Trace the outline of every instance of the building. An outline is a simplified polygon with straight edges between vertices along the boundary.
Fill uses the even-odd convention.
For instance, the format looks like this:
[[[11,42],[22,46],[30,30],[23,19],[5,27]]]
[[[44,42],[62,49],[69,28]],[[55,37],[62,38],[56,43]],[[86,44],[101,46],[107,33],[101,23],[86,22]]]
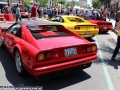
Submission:
[[[79,0],[79,3],[83,5],[87,3],[87,0]]]
[[[19,3],[20,4],[22,9],[24,9],[24,0],[0,0],[0,10],[2,10],[2,8],[6,5],[12,6]],[[40,5],[39,0],[30,0],[31,3],[36,2],[37,2],[39,6],[39,3]]]
[[[79,4],[83,5],[81,6],[86,6],[86,7],[91,5],[88,4],[88,0],[79,0]]]
[[[112,6],[110,8],[115,11],[120,7],[120,0],[111,0],[110,6]]]

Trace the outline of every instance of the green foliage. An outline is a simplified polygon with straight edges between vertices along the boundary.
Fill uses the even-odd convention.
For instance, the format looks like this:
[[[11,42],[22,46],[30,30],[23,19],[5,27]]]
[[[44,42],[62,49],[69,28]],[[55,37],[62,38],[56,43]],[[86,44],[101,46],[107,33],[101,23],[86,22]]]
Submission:
[[[99,1],[101,0],[92,0],[92,4],[93,8],[101,8],[99,7],[103,4]]]
[[[58,4],[58,0],[52,0],[55,6],[59,5]]]
[[[98,8],[102,5],[105,4],[110,3],[111,0],[92,0],[92,4],[93,8]]]
[[[31,0],[24,0],[24,2],[25,6],[29,6],[31,4],[30,1]]]
[[[62,0],[57,3],[61,4],[65,4],[65,1],[62,1]]]
[[[103,3],[101,4],[108,3],[112,0],[99,0],[99,2]]]
[[[39,0],[40,4],[40,6],[46,6],[47,2],[47,0]]]

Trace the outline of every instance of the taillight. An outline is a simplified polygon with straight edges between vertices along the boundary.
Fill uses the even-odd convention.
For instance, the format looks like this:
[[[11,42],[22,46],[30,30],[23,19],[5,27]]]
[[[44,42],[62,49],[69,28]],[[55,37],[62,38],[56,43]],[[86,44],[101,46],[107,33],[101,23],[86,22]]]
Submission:
[[[78,29],[79,31],[80,27],[81,26],[74,26],[74,29],[77,30]]]
[[[51,60],[53,57],[53,53],[50,51],[49,51],[45,53],[45,59],[47,60]]]
[[[92,47],[90,46],[87,47],[87,52],[90,53],[88,52],[92,52]]]
[[[79,25],[78,27],[78,31],[80,29]]]
[[[76,31],[77,27],[77,26],[75,26],[74,28]]]
[[[50,60],[53,58],[53,53],[51,51],[48,51],[38,54],[37,59],[37,61],[41,61]]]
[[[93,27],[95,28],[93,29],[98,29],[98,25],[97,25]]]
[[[92,46],[87,46],[86,50],[88,53],[97,51],[97,46],[95,45],[90,45]]]
[[[97,51],[97,46],[96,45],[92,45],[92,51],[94,51],[92,52]]]
[[[45,60],[45,56],[44,53],[41,53],[37,56],[37,60],[40,61],[44,61]]]

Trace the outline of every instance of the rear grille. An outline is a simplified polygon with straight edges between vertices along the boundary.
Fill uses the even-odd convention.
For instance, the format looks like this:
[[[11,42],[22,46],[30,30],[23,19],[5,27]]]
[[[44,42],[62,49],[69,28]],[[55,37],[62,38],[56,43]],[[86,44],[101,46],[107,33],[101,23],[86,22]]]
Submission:
[[[64,76],[72,74],[80,71],[81,70],[81,66],[77,66],[79,67],[70,68],[65,70],[63,70],[56,72],[48,74],[47,74],[40,76],[40,80],[43,80],[41,81],[51,79]]]

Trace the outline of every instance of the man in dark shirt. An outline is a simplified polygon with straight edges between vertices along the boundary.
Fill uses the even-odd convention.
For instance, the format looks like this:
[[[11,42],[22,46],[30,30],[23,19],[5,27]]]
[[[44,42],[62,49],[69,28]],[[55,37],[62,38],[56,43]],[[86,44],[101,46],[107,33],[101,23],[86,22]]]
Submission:
[[[31,10],[31,17],[34,19],[32,20],[37,20],[38,15],[37,10],[37,3],[34,3],[34,4]]]

